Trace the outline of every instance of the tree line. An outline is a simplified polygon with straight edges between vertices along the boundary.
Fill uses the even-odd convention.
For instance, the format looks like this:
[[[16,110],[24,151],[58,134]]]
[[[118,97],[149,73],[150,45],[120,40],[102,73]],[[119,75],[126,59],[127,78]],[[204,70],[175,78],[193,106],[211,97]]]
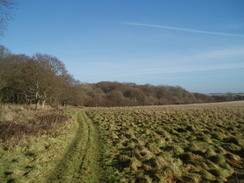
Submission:
[[[84,105],[89,106],[127,106],[150,105],[154,105],[177,104],[201,103],[206,102],[211,102],[214,100],[210,97],[202,94],[196,93],[191,93],[182,88],[178,86],[174,87],[175,86],[154,86],[149,84],[143,85],[137,85],[134,83],[105,82],[100,82],[95,84],[81,84],[80,86],[83,91],[84,101]]]
[[[31,57],[23,54],[12,54],[8,49],[3,46],[0,46],[0,102],[3,103],[30,104],[34,104],[37,106],[45,106],[46,104],[60,106],[58,105],[95,106],[124,106],[147,105],[181,104],[213,102],[217,99],[213,97],[198,93],[192,93],[187,91],[181,87],[177,86],[156,86],[148,84],[142,85],[138,85],[134,83],[102,82],[92,84],[90,83],[82,83],[71,76],[66,69],[62,61],[55,57],[50,55],[37,53]]]

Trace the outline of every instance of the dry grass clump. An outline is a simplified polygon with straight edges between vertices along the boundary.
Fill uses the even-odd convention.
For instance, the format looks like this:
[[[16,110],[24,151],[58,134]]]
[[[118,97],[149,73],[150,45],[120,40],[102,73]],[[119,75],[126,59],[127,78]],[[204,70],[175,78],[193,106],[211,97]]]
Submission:
[[[21,123],[23,123],[27,120],[31,120],[36,112],[36,111],[29,106],[20,105],[10,104],[0,104],[0,121],[17,121]]]
[[[66,122],[70,119],[67,115],[54,113],[49,113],[51,114],[44,114],[37,116],[34,124],[38,127],[46,130],[50,130]]]
[[[11,121],[9,122],[0,122],[0,139],[4,142],[11,139],[12,137],[19,138],[20,138],[25,135],[32,135],[37,133],[38,132],[37,128],[32,127],[25,124],[19,124]]]
[[[91,108],[86,110],[88,115],[103,129],[103,139],[109,147],[106,152],[109,158],[107,166],[113,167],[119,182],[181,182],[185,183],[192,182],[226,182],[237,179],[244,182],[242,170],[244,162],[243,156],[244,152],[244,135],[242,130],[244,129],[244,102],[235,102],[237,103],[189,105],[167,106],[135,107],[111,108]]]

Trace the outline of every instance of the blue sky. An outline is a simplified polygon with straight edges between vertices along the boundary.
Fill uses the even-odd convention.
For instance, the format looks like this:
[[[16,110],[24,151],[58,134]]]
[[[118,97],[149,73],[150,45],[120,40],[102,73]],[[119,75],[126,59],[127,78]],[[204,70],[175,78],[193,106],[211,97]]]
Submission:
[[[8,29],[0,39],[0,43],[7,47],[14,53],[23,53],[31,56],[36,53],[46,53],[57,57],[64,62],[68,70],[74,77],[82,82],[116,81],[123,82],[133,82],[139,84],[167,85],[180,86],[192,92],[210,93],[217,92],[244,92],[244,0],[137,0],[45,0],[37,1],[27,0],[23,1],[17,0],[18,4],[14,20],[9,23]]]

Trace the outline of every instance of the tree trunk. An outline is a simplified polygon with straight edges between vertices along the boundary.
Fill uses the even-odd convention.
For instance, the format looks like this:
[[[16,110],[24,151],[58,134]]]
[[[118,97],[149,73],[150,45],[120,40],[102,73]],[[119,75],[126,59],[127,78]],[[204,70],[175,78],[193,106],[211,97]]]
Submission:
[[[42,100],[42,107],[45,107],[46,101],[47,100]]]

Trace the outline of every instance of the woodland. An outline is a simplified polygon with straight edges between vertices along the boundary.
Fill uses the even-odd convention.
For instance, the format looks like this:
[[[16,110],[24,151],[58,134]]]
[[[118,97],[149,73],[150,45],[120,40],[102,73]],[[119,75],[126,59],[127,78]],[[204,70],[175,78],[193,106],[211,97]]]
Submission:
[[[156,86],[148,84],[142,85],[138,85],[134,83],[125,83],[104,81],[96,83],[82,83],[74,78],[66,69],[64,63],[54,56],[38,53],[30,57],[24,54],[12,54],[9,49],[1,45],[0,48],[0,102],[3,103],[28,104],[34,104],[36,107],[48,104],[54,106],[64,106],[68,105],[83,106],[126,106],[149,105],[181,104],[215,102],[218,102],[243,99],[243,96],[236,97],[230,94],[226,95],[213,95],[211,96],[198,93],[191,93],[179,86],[166,86],[164,85]]]

